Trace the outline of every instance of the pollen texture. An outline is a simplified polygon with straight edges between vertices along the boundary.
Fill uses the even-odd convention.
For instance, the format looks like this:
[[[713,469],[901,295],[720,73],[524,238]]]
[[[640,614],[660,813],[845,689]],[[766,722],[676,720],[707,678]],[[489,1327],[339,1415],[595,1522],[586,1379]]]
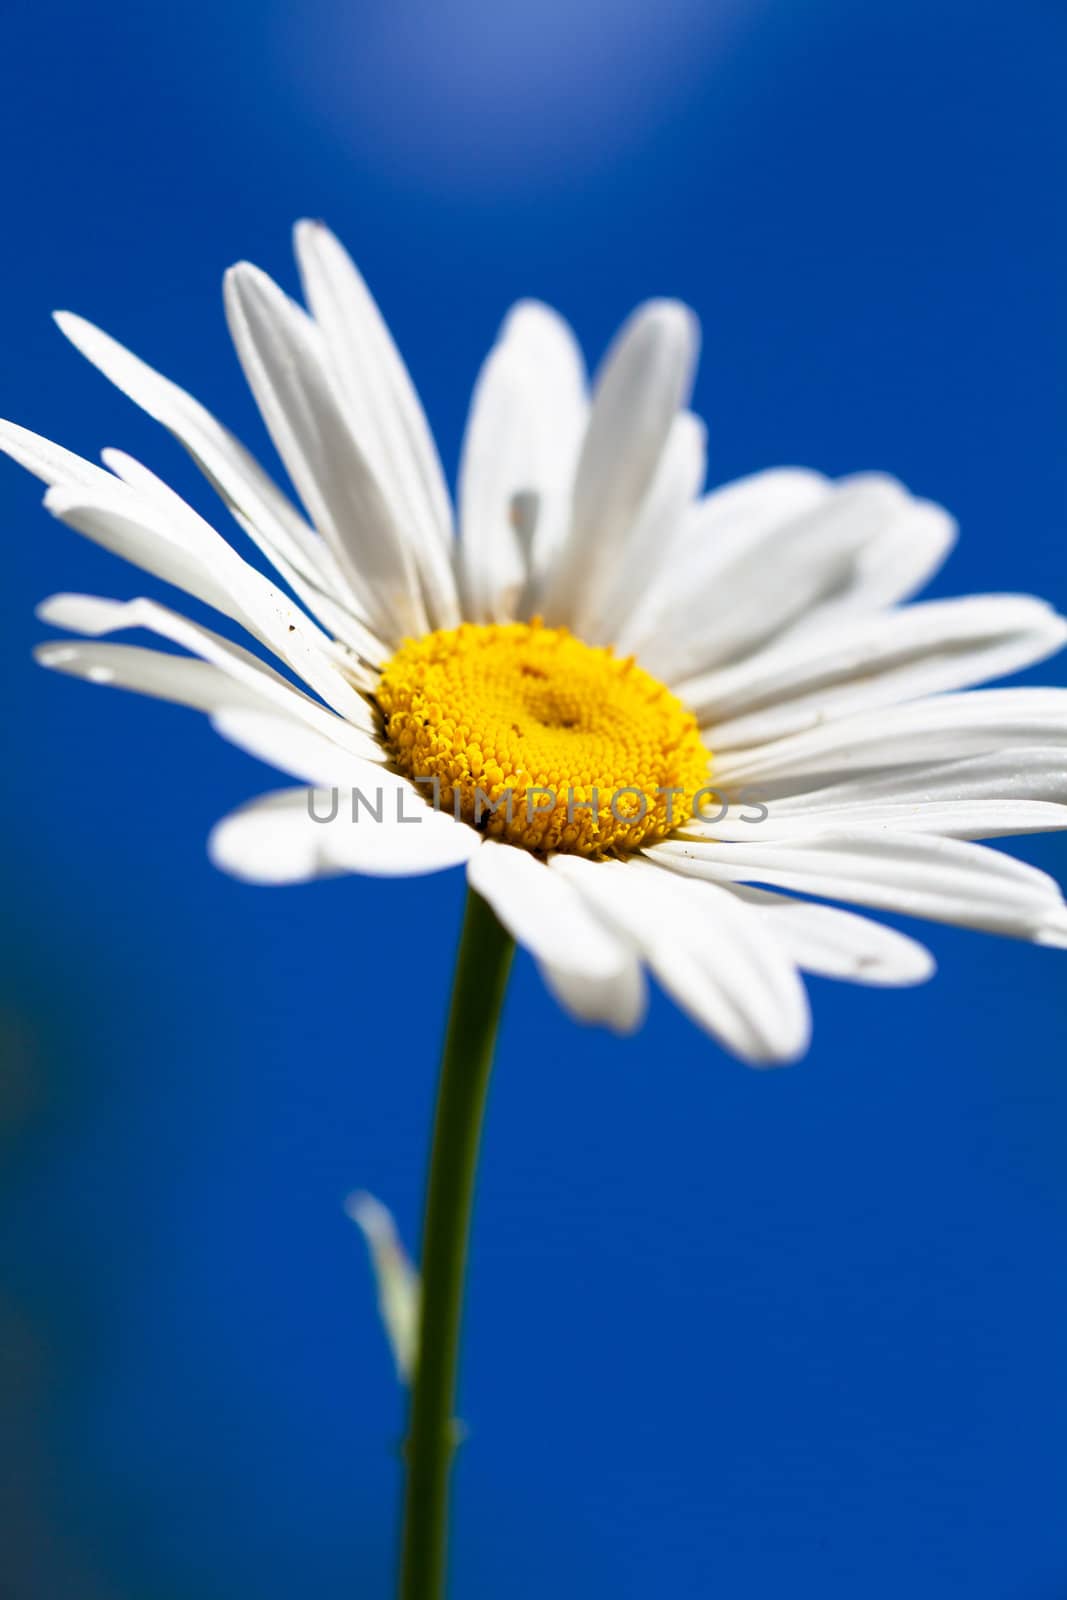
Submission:
[[[695,721],[676,696],[634,662],[537,621],[494,625],[467,624],[403,643],[383,669],[376,694],[394,762],[444,808],[496,838],[539,852],[560,851],[595,857],[626,854],[664,837],[692,813],[694,797],[707,785],[710,759]]]

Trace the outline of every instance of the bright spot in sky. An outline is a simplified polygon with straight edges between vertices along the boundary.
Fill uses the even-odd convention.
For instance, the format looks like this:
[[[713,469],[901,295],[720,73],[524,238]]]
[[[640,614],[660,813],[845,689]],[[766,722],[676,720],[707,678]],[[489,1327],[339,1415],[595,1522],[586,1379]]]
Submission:
[[[383,173],[461,190],[496,186],[520,173],[525,180],[573,181],[626,159],[702,87],[735,38],[761,14],[765,0],[540,0],[533,5],[487,0],[314,0],[308,6],[286,6],[276,34],[291,80],[297,79],[308,104],[350,153]]]

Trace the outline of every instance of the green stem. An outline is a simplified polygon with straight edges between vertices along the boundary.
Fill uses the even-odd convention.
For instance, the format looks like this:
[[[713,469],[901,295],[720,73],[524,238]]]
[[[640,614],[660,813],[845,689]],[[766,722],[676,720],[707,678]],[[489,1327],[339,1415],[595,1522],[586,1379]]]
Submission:
[[[466,1257],[480,1134],[497,1028],[514,944],[486,903],[471,891],[468,896],[441,1068],[433,1134],[422,1246],[419,1344],[406,1449],[406,1479],[399,1600],[443,1600],[446,1582],[449,1478],[455,1443],[455,1397]]]

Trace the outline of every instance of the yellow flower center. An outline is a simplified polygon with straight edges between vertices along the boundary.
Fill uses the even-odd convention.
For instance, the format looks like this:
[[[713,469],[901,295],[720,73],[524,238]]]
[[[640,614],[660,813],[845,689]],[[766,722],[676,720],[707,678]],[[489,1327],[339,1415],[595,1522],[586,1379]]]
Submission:
[[[694,718],[671,692],[629,658],[617,658],[610,649],[588,646],[562,628],[545,627],[536,619],[529,624],[466,625],[406,641],[383,668],[377,693],[394,762],[446,810],[495,837],[538,852],[561,851],[594,856],[626,854],[665,836],[692,814],[696,797],[707,787],[710,758]]]

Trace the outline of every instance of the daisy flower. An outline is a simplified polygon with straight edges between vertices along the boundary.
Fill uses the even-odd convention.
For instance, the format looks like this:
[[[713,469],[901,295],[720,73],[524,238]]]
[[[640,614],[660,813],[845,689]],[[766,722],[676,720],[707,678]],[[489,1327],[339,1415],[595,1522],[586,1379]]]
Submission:
[[[699,342],[695,316],[677,301],[649,301],[625,323],[590,384],[574,334],[548,306],[525,300],[510,311],[477,380],[460,463],[456,509],[413,384],[367,287],[338,242],[320,223],[295,230],[307,311],[250,264],[226,275],[225,308],[239,360],[303,511],[199,402],[84,320],[61,313],[58,325],[88,359],[183,443],[275,576],[250,562],[143,464],[109,449],[102,469],[13,424],[0,424],[0,446],[48,484],[45,507],[66,524],[218,612],[249,635],[251,650],[155,601],[57,594],[40,607],[42,619],[81,638],[41,645],[44,666],[206,711],[218,732],[291,780],[218,823],[209,842],[214,862],[247,881],[283,885],[339,873],[418,874],[463,865],[471,888],[441,1077],[419,1284],[406,1266],[388,1314],[405,1328],[400,1364],[414,1379],[401,1592],[409,1600],[435,1600],[443,1591],[447,1493],[464,1254],[484,1093],[512,939],[531,953],[553,995],[576,1017],[628,1032],[643,1018],[648,973],[726,1049],[754,1064],[792,1060],[806,1049],[810,1026],[802,972],[879,985],[909,985],[929,977],[934,962],[920,943],[834,901],[1060,945],[1067,943],[1067,907],[1051,877],[978,841],[1067,824],[1067,690],[974,687],[1033,665],[1064,645],[1067,623],[1039,599],[1008,594],[911,603],[952,549],[951,516],[883,474],[831,480],[815,471],[775,468],[705,494],[705,429],[687,407]],[[362,1200],[361,1221],[382,1260],[401,1260],[386,1213]],[[186,653],[112,642],[106,636],[140,628]]]
[[[44,505],[65,523],[238,623],[261,653],[251,651],[155,602],[57,594],[40,607],[43,620],[93,641],[42,644],[44,666],[206,710],[219,732],[296,780],[220,822],[209,843],[215,863],[247,880],[280,885],[334,873],[415,874],[463,864],[471,886],[538,964],[550,989],[574,1016],[630,1031],[643,1015],[647,971],[730,1051],[754,1063],[792,1059],[806,1048],[810,1022],[800,972],[893,986],[924,980],[934,963],[914,939],[822,901],[839,900],[1055,944],[1065,939],[1065,903],[1050,877],[975,840],[1062,827],[1067,819],[1067,692],[972,687],[1050,656],[1067,638],[1064,621],[1039,599],[1003,594],[911,604],[956,537],[949,514],[883,475],[830,480],[815,471],[776,468],[704,494],[705,428],[686,407],[699,343],[695,316],[672,300],[643,304],[624,325],[590,385],[571,329],[546,305],[522,301],[510,311],[477,380],[462,452],[455,516],[430,430],[401,357],[357,269],[325,226],[306,221],[295,232],[307,312],[252,265],[236,265],[225,278],[226,313],[241,365],[307,516],[199,403],[85,320],[63,313],[56,321],[81,352],[182,442],[281,581],[270,581],[143,465],[111,449],[101,469],[11,424],[1,424],[0,446],[49,484]],[[99,639],[135,628],[185,649],[186,657]]]

